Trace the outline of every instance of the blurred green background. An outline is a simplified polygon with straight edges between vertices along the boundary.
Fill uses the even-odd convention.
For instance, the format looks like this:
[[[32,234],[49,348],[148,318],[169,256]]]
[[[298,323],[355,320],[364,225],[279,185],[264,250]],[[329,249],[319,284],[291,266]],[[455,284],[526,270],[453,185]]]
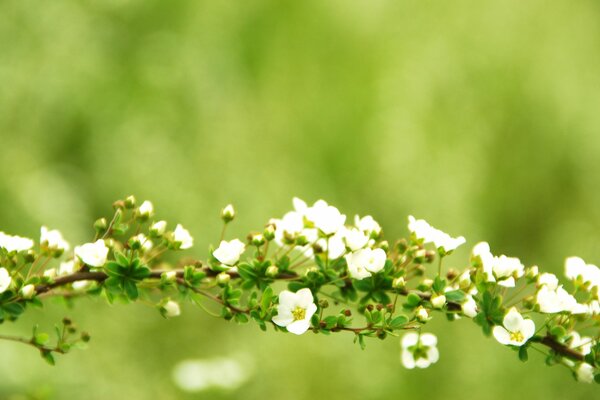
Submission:
[[[192,255],[205,258],[209,244],[218,240],[220,207],[232,201],[240,214],[230,233],[241,235],[290,209],[292,195],[312,201],[323,197],[349,215],[370,213],[381,222],[388,238],[405,234],[406,217],[410,212],[453,234],[465,234],[470,245],[488,239],[493,251],[521,257],[525,263],[560,273],[564,257],[576,254],[599,263],[600,187],[600,4],[596,1],[347,1],[261,1],[55,0],[51,1],[3,0],[0,6],[0,230],[37,238],[40,224],[61,229],[72,243],[90,240],[92,220],[111,213],[110,202],[129,194],[153,201],[160,217],[183,223],[197,239]],[[0,398],[68,399],[257,399],[275,396],[290,399],[484,398],[589,399],[596,395],[597,387],[575,383],[564,368],[547,368],[536,354],[527,365],[519,362],[515,353],[486,338],[471,321],[432,322],[431,330],[440,336],[440,363],[425,371],[407,371],[400,366],[397,340],[371,341],[364,352],[351,343],[353,338],[261,333],[255,325],[239,326],[212,318],[188,304],[180,318],[164,321],[155,310],[140,305],[111,307],[99,301],[83,301],[73,311],[53,303],[13,324],[0,326],[0,332],[27,334],[35,320],[47,329],[67,314],[93,334],[89,349],[60,358],[57,367],[48,367],[30,347],[0,342]],[[238,389],[185,393],[174,384],[171,371],[182,359],[229,357],[244,359],[250,379]],[[460,268],[468,253],[465,247],[450,261]]]

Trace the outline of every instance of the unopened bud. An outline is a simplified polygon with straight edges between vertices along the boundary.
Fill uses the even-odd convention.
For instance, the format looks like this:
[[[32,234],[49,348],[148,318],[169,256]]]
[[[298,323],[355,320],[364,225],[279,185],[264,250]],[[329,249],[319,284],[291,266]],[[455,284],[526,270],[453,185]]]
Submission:
[[[321,308],[325,308],[329,307],[329,304],[327,300],[325,299],[323,299],[319,301],[319,305]]]
[[[124,204],[125,208],[130,209],[134,208],[136,204],[136,200],[134,196],[132,194],[125,199]]]
[[[256,247],[263,245],[265,242],[264,236],[261,234],[253,234],[251,238],[251,244],[254,246],[258,246]]]
[[[229,204],[222,210],[221,215],[221,219],[226,223],[228,223],[232,221],[235,217],[235,210],[233,206],[234,205]]]
[[[222,286],[223,286],[229,283],[231,279],[230,275],[229,274],[225,272],[222,272],[217,275],[217,283]]]
[[[433,295],[430,300],[432,304],[433,307],[435,308],[442,309],[446,302],[446,297],[443,295]]]
[[[106,219],[107,218],[100,218],[96,220],[94,224],[94,229],[100,234],[105,232],[108,227],[108,223]]]
[[[416,319],[421,322],[423,323],[429,320],[429,314],[427,310],[421,306],[419,306],[416,310],[415,315]]]
[[[392,283],[392,287],[395,289],[401,289],[405,287],[406,283],[404,277],[397,277],[399,278],[395,278]]]
[[[177,276],[177,272],[175,271],[165,271],[167,272],[163,272],[162,276],[165,281],[171,282],[175,281]]]
[[[166,230],[167,222],[163,220],[162,220],[152,224],[149,230],[150,235],[155,237],[159,237],[163,235],[164,234]]]
[[[265,228],[263,235],[264,234],[265,240],[269,241],[273,240],[275,237],[275,229],[274,225],[270,224]]]
[[[36,291],[35,292],[35,287],[33,284],[30,284],[23,286],[20,291],[22,297],[26,299],[30,299],[31,298],[35,295]]]
[[[136,211],[136,216],[139,220],[144,221],[145,221],[154,215],[154,207],[152,203],[146,199],[139,207]]]
[[[389,250],[389,242],[387,240],[383,240],[385,241],[380,242],[378,247],[382,249],[386,252]]]
[[[274,278],[278,275],[279,271],[278,267],[274,265],[270,265],[266,270],[265,274],[269,277]]]
[[[539,270],[538,266],[532,266],[526,270],[526,277],[530,279],[536,279],[539,274]]]

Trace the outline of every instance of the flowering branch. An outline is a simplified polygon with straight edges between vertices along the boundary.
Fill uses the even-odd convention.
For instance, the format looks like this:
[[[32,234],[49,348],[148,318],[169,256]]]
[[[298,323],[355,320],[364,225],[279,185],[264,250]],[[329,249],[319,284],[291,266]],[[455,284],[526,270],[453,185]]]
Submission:
[[[153,221],[155,207],[147,200],[138,206],[134,197],[114,202],[115,212],[109,223],[103,218],[96,220],[94,241],[78,246],[69,254],[70,247],[59,232],[42,227],[38,246],[30,239],[0,233],[0,322],[16,320],[28,307],[43,306],[44,297],[100,296],[108,301],[151,302],[166,319],[180,315],[180,301],[190,301],[208,311],[206,301],[220,308],[220,317],[242,323],[254,320],[263,331],[270,325],[274,330],[300,335],[307,331],[324,334],[350,332],[361,347],[365,347],[367,337],[383,339],[404,333],[401,342],[401,361],[408,368],[424,368],[438,361],[437,337],[422,330],[435,313],[445,314],[448,320],[471,319],[489,336],[518,353],[519,360],[527,361],[529,348],[544,347],[548,365],[559,364],[571,369],[578,380],[588,382],[600,380],[600,305],[599,301],[600,269],[575,257],[567,259],[565,271],[572,288],[569,293],[554,274],[540,273],[536,266],[527,268],[517,258],[493,255],[487,242],[474,246],[468,265],[461,271],[444,269],[443,260],[467,241],[462,237],[454,238],[422,221],[409,216],[409,236],[390,244],[384,238],[382,229],[372,217],[355,217],[353,226],[346,225],[346,216],[321,200],[311,206],[294,198],[294,209],[280,218],[270,220],[262,231],[250,233],[246,240],[225,240],[227,226],[235,217],[235,209],[229,205],[220,213],[224,223],[218,248],[210,248],[207,261],[180,261],[174,265],[167,262],[167,254],[192,248],[194,238],[179,224],[170,232],[165,221]],[[66,354],[74,345],[88,342],[89,335],[83,334],[75,340],[69,339],[76,331],[69,319],[57,333],[56,347],[47,345],[49,335],[35,331],[32,338],[0,337],[36,347],[47,361],[54,363],[53,354]]]

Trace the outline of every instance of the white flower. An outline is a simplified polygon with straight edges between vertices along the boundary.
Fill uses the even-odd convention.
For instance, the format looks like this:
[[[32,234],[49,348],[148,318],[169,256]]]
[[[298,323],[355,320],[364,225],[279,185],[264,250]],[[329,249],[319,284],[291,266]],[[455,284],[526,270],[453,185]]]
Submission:
[[[191,248],[193,245],[193,238],[190,234],[188,230],[187,230],[180,224],[178,224],[175,229],[173,233],[173,240],[179,244],[178,248],[183,250]]]
[[[476,266],[481,267],[488,282],[497,282],[499,286],[510,287],[515,287],[515,278],[521,278],[524,274],[524,266],[518,258],[504,256],[506,255],[494,256],[491,252],[488,242],[479,242],[473,249],[471,255],[471,260]]]
[[[553,289],[546,285],[542,285],[538,291],[536,297],[536,302],[539,306],[541,313],[558,313],[567,311],[574,314],[588,313],[588,307],[578,303],[576,299],[560,286],[555,289]]]
[[[76,256],[84,263],[90,266],[95,267],[102,267],[106,262],[109,249],[101,238],[100,239],[93,243],[87,243],[81,246],[77,246],[74,251]]]
[[[138,211],[138,215],[143,218],[147,218],[151,217],[154,213],[154,207],[152,203],[150,201],[146,200],[139,206]]]
[[[43,273],[43,276],[48,278],[53,279],[56,277],[57,273],[56,268],[51,268],[47,270],[46,269]]]
[[[150,251],[153,247],[153,243],[147,236],[142,233],[140,233],[132,238],[132,239],[140,244],[142,252],[146,253]]]
[[[466,243],[466,239],[462,236],[455,238],[452,237],[446,233],[433,227],[424,220],[422,219],[416,220],[413,216],[409,216],[408,230],[419,240],[423,240],[424,243],[433,243],[438,250],[444,253],[449,253],[453,251],[461,245]]]
[[[318,308],[314,303],[313,296],[309,288],[303,288],[295,293],[285,290],[279,294],[279,303],[277,307],[278,314],[272,318],[273,322],[279,326],[286,327],[289,332],[298,335],[302,334],[308,330],[310,326],[310,322],[311,318]]]
[[[326,235],[331,235],[335,233],[339,230],[344,227],[346,216],[340,213],[336,207],[328,205],[325,201],[319,200],[311,207],[305,210],[305,217]]]
[[[538,276],[538,285],[543,286],[541,285],[545,285],[550,289],[555,290],[558,288],[559,284],[558,278],[554,274],[550,273],[543,273]]]
[[[566,259],[565,266],[565,275],[571,280],[581,279],[582,283],[589,284],[590,288],[596,287],[600,288],[600,270],[597,266],[590,264],[586,264],[584,260],[578,257],[570,257]]]
[[[72,286],[73,290],[78,291],[84,290],[86,288],[92,284],[92,281],[88,280],[83,280],[81,281],[77,281],[72,283]]]
[[[591,337],[581,337],[578,332],[574,331],[570,333],[571,338],[568,343],[569,347],[577,351],[583,355],[586,355],[590,353],[592,348],[593,340]]]
[[[349,254],[345,256],[351,278],[360,280],[370,276],[374,273],[381,271],[384,268],[386,260],[386,254],[384,250],[380,249],[375,249],[365,248]]]
[[[473,298],[472,296],[468,295],[466,296],[466,300],[465,302],[461,304],[462,311],[464,315],[468,317],[473,318],[477,315],[477,304]]]
[[[402,349],[401,356],[401,360],[404,366],[409,369],[418,368],[427,368],[432,364],[437,362],[439,358],[439,352],[436,346],[437,344],[437,340],[436,336],[430,333],[421,334],[414,332],[409,332],[402,337],[401,345]]]
[[[166,221],[162,220],[152,224],[149,230],[152,235],[159,236],[163,235],[166,229],[167,223]]]
[[[42,225],[41,232],[40,243],[41,247],[51,252],[56,252],[62,254],[70,249],[69,243],[65,241],[60,231],[56,230],[48,230],[48,228]]]
[[[12,281],[12,279],[7,270],[7,269],[2,267],[1,269],[0,267],[0,293],[2,293],[6,291],[9,287]]]
[[[327,255],[328,259],[333,260],[338,258],[342,256],[346,253],[346,245],[344,241],[344,232],[340,230],[332,236],[325,238],[321,238],[316,241],[316,243]]]
[[[245,251],[245,244],[238,239],[235,239],[230,241],[222,241],[217,249],[213,252],[213,256],[221,263],[226,266],[233,266],[239,261],[240,257]]]
[[[344,239],[347,247],[352,251],[356,251],[364,247],[368,244],[369,240],[369,236],[365,235],[364,231],[354,228],[345,230],[344,235]]]
[[[68,260],[70,261],[61,262],[58,271],[58,275],[60,276],[69,275],[75,272],[76,268],[76,264],[75,260]]]
[[[430,300],[432,304],[433,307],[436,308],[440,309],[441,308],[445,305],[446,301],[446,299],[445,295],[433,295]]]
[[[179,316],[181,312],[179,304],[175,301],[169,300],[162,306],[163,314],[164,316],[169,318]]]
[[[33,284],[30,284],[23,286],[20,291],[22,297],[26,299],[28,299],[32,298],[35,293],[35,287]]]
[[[514,306],[508,311],[503,320],[503,326],[495,326],[493,330],[493,334],[497,341],[505,345],[521,346],[527,342],[535,333],[535,325],[533,321],[529,319],[524,319]]]
[[[368,215],[360,218],[357,214],[355,217],[355,226],[360,230],[367,233],[369,236],[372,235],[379,236],[381,232],[381,227],[378,222],[375,221],[372,216]]]
[[[6,249],[8,253],[15,252],[20,252],[28,250],[32,248],[34,244],[33,240],[24,237],[8,235],[3,232],[0,232],[0,248]]]
[[[584,383],[593,383],[594,381],[594,369],[590,364],[586,363],[581,363],[577,369],[575,370],[576,374],[577,380]]]

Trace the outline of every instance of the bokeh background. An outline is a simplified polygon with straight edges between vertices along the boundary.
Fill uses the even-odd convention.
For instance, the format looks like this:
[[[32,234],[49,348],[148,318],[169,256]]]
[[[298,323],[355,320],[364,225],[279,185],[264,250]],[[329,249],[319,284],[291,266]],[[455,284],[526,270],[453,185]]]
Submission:
[[[414,214],[451,233],[465,235],[471,244],[488,239],[494,251],[521,257],[524,263],[560,273],[564,258],[575,254],[600,263],[600,112],[600,3],[593,1],[408,1],[376,0],[286,1],[32,0],[2,0],[0,10],[0,230],[36,238],[42,223],[62,230],[72,243],[90,240],[92,220],[111,214],[110,202],[133,192],[139,199],[151,199],[162,218],[183,223],[197,239],[192,255],[205,258],[209,244],[218,240],[220,208],[231,201],[240,213],[230,234],[241,235],[290,209],[293,195],[312,201],[323,197],[349,215],[371,213],[382,223],[388,238],[405,234],[406,214]],[[484,336],[471,321],[431,323],[440,340],[441,361],[426,371],[407,371],[400,366],[397,340],[370,341],[365,352],[352,343],[352,338],[262,333],[253,325],[238,326],[211,317],[188,304],[180,318],[166,321],[154,310],[141,305],[112,307],[90,299],[70,310],[53,303],[13,324],[0,326],[0,332],[27,334],[35,321],[47,329],[67,314],[93,335],[89,348],[60,358],[56,367],[48,367],[30,347],[0,342],[0,399],[261,399],[275,396],[291,400],[309,399],[468,398],[590,399],[597,395],[597,387],[575,383],[565,369],[546,367],[535,353],[528,364],[518,363],[516,354]],[[185,392],[173,380],[173,369],[185,359],[224,359],[239,360],[247,380],[236,388]],[[461,267],[467,253],[466,247],[449,262]]]

